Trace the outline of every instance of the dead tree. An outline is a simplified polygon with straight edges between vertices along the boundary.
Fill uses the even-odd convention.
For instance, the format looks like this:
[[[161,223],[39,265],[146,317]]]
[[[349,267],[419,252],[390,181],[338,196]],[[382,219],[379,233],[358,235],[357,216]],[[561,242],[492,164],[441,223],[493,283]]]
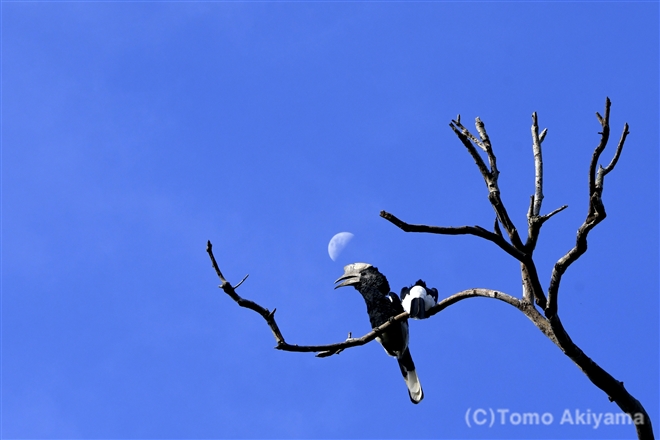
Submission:
[[[492,242],[520,263],[523,288],[522,298],[518,298],[495,290],[474,288],[456,293],[442,300],[426,313],[431,316],[462,300],[473,297],[484,297],[498,299],[518,309],[567,356],[583,371],[592,383],[606,393],[610,401],[614,402],[633,419],[639,439],[654,439],[651,420],[641,403],[625,389],[623,382],[617,380],[592,360],[571,340],[560,319],[558,312],[558,300],[560,283],[563,275],[570,265],[586,252],[588,233],[605,218],[606,214],[602,199],[604,180],[617,164],[629,131],[626,123],[612,159],[606,167],[599,166],[599,159],[608,142],[610,133],[609,119],[611,102],[607,97],[603,116],[595,112],[601,127],[600,140],[593,153],[588,170],[589,190],[589,201],[586,219],[578,229],[575,246],[555,263],[547,292],[542,287],[533,258],[533,254],[542,225],[554,215],[566,209],[566,204],[547,214],[541,215],[543,195],[543,175],[542,144],[548,129],[539,132],[537,114],[533,113],[531,130],[535,169],[535,191],[531,198],[527,216],[527,237],[524,243],[508,214],[500,195],[496,158],[483,122],[477,116],[475,124],[478,137],[469,131],[460,121],[460,115],[449,124],[474,160],[488,189],[488,198],[495,212],[495,219],[492,231],[479,226],[466,226],[450,227],[409,224],[390,213],[381,210],[379,215],[405,232],[412,232],[451,235],[474,235]],[[363,345],[373,340],[394,322],[408,318],[408,314],[404,312],[359,338],[352,338],[350,333],[346,341],[326,345],[304,346],[286,343],[275,319],[275,308],[272,312],[252,301],[242,298],[236,293],[236,289],[247,277],[234,287],[225,279],[216,262],[210,240],[207,244],[207,251],[221,283],[219,287],[237,303],[258,313],[265,319],[276,340],[276,349],[293,352],[315,352],[317,357],[325,357],[337,354],[348,348]],[[483,158],[484,152],[488,163]]]

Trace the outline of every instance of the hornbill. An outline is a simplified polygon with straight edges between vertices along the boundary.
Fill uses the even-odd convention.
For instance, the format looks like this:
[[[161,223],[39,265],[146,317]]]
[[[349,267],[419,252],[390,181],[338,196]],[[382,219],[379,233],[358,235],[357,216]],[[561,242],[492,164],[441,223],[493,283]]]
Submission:
[[[372,328],[382,325],[392,318],[404,312],[400,299],[395,293],[391,292],[389,284],[385,276],[379,272],[377,268],[367,263],[355,263],[344,266],[344,275],[334,282],[342,282],[335,287],[353,286],[364,298]],[[423,393],[408,346],[409,334],[407,319],[392,323],[377,339],[390,356],[396,357],[402,374],[406,383],[411,402],[415,404],[419,403],[423,398]]]
[[[405,287],[401,289],[401,298],[403,309],[410,314],[410,317],[414,319],[426,319],[426,312],[437,303],[438,297],[438,292],[436,288],[428,288],[423,280],[419,279],[411,288]]]

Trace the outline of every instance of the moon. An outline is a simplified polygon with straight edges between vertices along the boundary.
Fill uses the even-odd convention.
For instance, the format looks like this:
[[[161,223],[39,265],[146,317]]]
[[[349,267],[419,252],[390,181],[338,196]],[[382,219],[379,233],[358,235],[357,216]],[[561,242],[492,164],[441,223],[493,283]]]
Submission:
[[[346,246],[351,240],[355,236],[349,232],[340,232],[332,237],[328,245],[328,252],[330,257],[334,262],[336,259]]]

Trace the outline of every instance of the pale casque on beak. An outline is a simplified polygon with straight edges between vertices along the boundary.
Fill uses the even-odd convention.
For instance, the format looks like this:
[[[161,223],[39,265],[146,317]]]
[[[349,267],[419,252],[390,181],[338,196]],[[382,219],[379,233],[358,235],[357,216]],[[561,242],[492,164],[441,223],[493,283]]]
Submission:
[[[373,266],[367,263],[354,263],[345,266],[343,275],[334,282],[337,283],[343,281],[334,287],[336,288],[354,285],[360,283],[361,273],[362,271]]]

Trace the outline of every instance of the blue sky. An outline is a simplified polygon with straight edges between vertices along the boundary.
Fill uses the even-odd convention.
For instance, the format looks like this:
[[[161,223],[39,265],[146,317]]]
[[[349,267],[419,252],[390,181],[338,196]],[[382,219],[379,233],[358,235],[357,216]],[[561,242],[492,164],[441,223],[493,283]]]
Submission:
[[[466,300],[425,321],[411,322],[411,349],[426,396],[421,405],[411,405],[395,362],[375,342],[325,359],[274,350],[274,338],[259,315],[236,306],[221,290],[204,248],[210,238],[223,273],[234,283],[251,274],[238,293],[277,311],[278,323],[289,343],[327,344],[370,331],[363,301],[353,289],[332,290],[344,264],[363,260],[380,268],[396,291],[422,277],[443,297],[476,286],[521,295],[519,265],[496,246],[479,238],[405,234],[378,216],[384,209],[413,224],[492,226],[494,217],[480,173],[447,124],[460,113],[466,127],[478,116],[485,122],[497,156],[503,200],[519,230],[525,231],[527,205],[534,188],[530,129],[533,110],[549,132],[544,142],[545,184],[543,214],[567,203],[570,207],[544,225],[535,255],[541,281],[547,287],[553,263],[572,246],[587,209],[587,167],[601,130],[594,112],[603,112],[606,95],[612,99],[612,140],[601,161],[608,163],[625,121],[631,132],[617,168],[606,177],[604,197],[608,218],[591,233],[588,252],[564,275],[559,300],[560,316],[574,341],[643,403],[658,428],[658,3],[240,2],[2,2],[2,437],[14,438],[633,438],[633,427],[560,424],[564,412],[618,413],[618,408],[518,311],[501,302],[479,298]],[[464,414],[477,409],[553,414],[550,425],[467,427]],[[342,230],[356,236],[335,262],[327,254],[328,240]]]

